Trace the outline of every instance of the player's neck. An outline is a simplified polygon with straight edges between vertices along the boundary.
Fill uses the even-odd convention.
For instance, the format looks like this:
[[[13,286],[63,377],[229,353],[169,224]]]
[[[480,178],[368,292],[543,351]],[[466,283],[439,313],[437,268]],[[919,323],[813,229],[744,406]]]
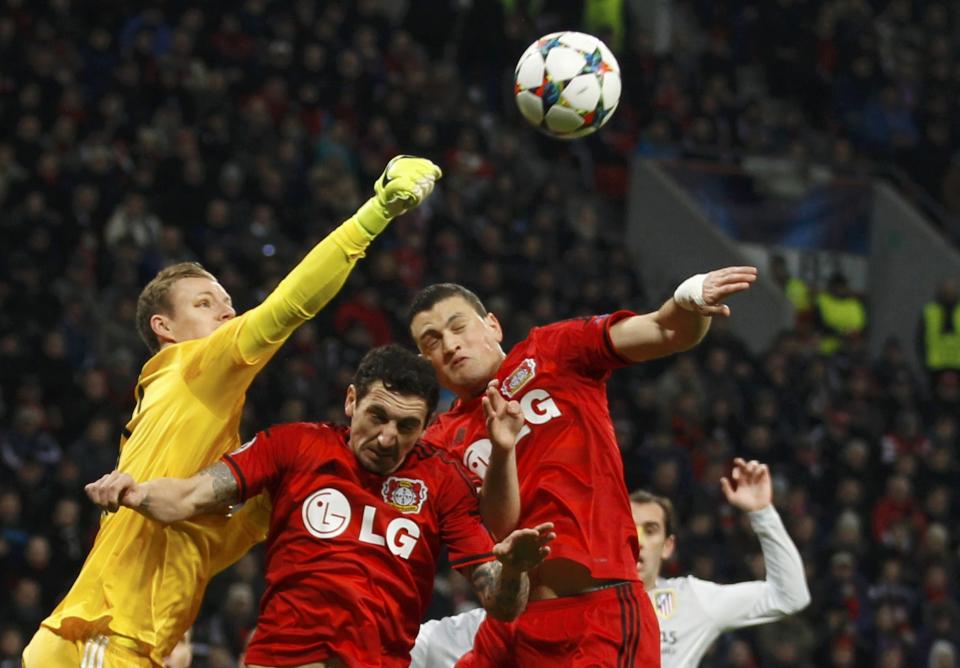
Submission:
[[[458,388],[455,393],[462,404],[479,398],[484,394],[488,381],[484,381],[484,382],[475,386],[462,388]]]
[[[475,384],[468,387],[450,388],[457,396],[461,403],[465,403],[477,399],[483,395],[489,382],[495,378],[506,356],[502,351],[500,357],[495,368],[491,369],[488,375],[484,380],[480,381]]]

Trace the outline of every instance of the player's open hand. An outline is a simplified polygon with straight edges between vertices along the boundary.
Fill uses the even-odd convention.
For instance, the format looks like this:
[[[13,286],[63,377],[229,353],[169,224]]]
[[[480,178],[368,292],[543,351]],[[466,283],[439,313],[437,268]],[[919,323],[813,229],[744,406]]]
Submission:
[[[694,309],[702,315],[709,316],[730,316],[730,308],[722,302],[730,296],[747,290],[757,280],[757,268],[750,266],[737,266],[719,269],[706,274],[703,281],[702,292],[702,304],[695,302]]]
[[[772,502],[772,486],[770,473],[767,465],[754,460],[748,462],[741,458],[735,458],[731,476],[732,481],[726,477],[721,478],[721,488],[728,501],[733,505],[746,512],[756,511],[770,506]]]
[[[499,391],[499,381],[495,379],[489,382],[482,400],[482,404],[486,420],[487,431],[494,446],[507,450],[512,449],[516,442],[517,437],[524,425],[524,420],[520,406],[517,401],[507,401]]]
[[[389,219],[403,214],[414,208],[424,201],[433,190],[437,180],[441,179],[442,173],[439,167],[429,160],[412,156],[400,155],[390,160],[381,176],[376,182],[374,187],[377,199]]]
[[[494,546],[493,553],[501,563],[521,571],[527,571],[540,565],[550,554],[549,543],[556,539],[556,535],[553,531],[554,525],[548,521],[534,528],[520,529],[514,531],[503,540]]]
[[[98,481],[85,485],[85,490],[90,500],[103,510],[110,512],[116,512],[122,505],[134,509],[139,508],[146,494],[129,474],[115,470],[109,474],[102,476]]]

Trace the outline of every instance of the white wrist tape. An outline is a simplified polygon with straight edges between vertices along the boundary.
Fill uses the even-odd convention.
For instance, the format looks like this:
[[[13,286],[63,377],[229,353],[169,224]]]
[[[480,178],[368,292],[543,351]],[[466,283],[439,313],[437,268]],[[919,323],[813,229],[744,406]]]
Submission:
[[[702,307],[706,305],[703,296],[703,286],[706,274],[697,274],[683,281],[676,289],[674,293],[674,300],[678,305],[687,310],[695,311],[697,306]]]

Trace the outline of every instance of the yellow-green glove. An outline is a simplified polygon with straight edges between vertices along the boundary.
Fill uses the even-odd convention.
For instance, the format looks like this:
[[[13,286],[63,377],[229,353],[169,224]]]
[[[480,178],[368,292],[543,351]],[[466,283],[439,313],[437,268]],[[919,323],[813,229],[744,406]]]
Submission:
[[[356,214],[358,223],[369,233],[374,236],[380,233],[392,219],[409,211],[417,206],[428,197],[433,190],[436,182],[442,175],[441,169],[429,160],[412,156],[400,155],[390,160],[381,176],[374,184],[375,196],[366,202]]]

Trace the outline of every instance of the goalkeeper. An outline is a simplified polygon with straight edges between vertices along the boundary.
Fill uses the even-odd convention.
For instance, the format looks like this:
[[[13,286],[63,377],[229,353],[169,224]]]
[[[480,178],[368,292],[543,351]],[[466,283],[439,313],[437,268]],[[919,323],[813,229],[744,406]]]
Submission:
[[[141,480],[162,477],[189,477],[240,446],[238,430],[247,389],[259,371],[297,327],[317,314],[336,294],[370,243],[394,218],[418,206],[432,191],[441,171],[428,160],[399,155],[390,162],[374,187],[375,195],[312,250],[259,306],[237,317],[227,293],[211,274],[194,263],[181,263],[162,270],[141,292],[137,307],[137,329],[153,355],[143,366],[136,389],[136,407],[121,436],[118,468]],[[128,509],[102,517],[96,540],[71,590],[41,626],[23,653],[24,668],[73,667],[159,667],[196,618],[208,580],[265,537],[270,512],[269,501],[261,496],[251,500],[231,516],[209,515],[168,525],[157,524]]]

